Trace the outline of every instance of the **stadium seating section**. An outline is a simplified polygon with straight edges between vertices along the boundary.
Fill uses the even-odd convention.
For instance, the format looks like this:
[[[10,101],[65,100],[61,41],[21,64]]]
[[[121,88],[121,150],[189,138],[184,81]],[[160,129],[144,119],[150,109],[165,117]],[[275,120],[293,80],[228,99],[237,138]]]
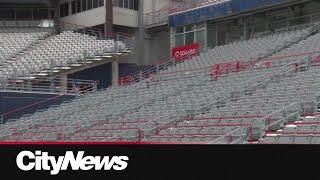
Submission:
[[[62,69],[78,66],[88,62],[84,60],[98,56],[113,52],[116,47],[119,52],[126,50],[125,44],[120,41],[110,40],[99,40],[97,37],[71,31],[65,31],[57,36],[48,36],[48,34],[44,32],[36,33],[0,33],[0,38],[5,40],[0,43],[1,50],[0,51],[1,58],[0,67],[0,79],[2,83],[9,79],[25,78],[29,79],[38,76],[48,75],[50,69],[54,68],[54,71],[58,71]],[[35,47],[30,45],[35,44]]]
[[[103,142],[118,141],[138,141],[172,143],[207,143],[214,144],[277,143],[320,143],[320,119],[317,115],[320,84],[317,78],[320,78],[319,59],[320,26],[315,24],[307,26],[275,32],[258,37],[213,48],[190,60],[174,64],[139,82],[130,85],[114,87],[80,96],[71,101],[29,115],[25,115],[19,119],[11,119],[5,124],[0,125],[0,140],[11,141],[99,141]],[[3,54],[1,74],[2,78],[9,78],[13,75],[21,76],[40,72],[49,68],[49,60],[54,60],[55,66],[60,67],[80,63],[85,60],[84,51],[91,56],[111,52],[115,42],[110,40],[99,40],[94,37],[74,32],[64,32],[59,35],[46,37],[45,33],[0,34],[0,37],[6,39],[0,45],[7,49]],[[43,37],[42,45],[27,52],[15,59],[15,63],[11,66],[7,65],[17,53]],[[120,49],[125,50],[125,44],[117,43]]]

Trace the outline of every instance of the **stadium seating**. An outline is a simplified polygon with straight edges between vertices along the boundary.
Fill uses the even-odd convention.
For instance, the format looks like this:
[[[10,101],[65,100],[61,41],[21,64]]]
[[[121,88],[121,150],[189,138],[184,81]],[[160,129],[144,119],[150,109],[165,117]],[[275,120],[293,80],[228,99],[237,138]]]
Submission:
[[[55,71],[65,68],[70,68],[74,66],[79,66],[82,64],[87,63],[86,59],[92,58],[93,59],[98,55],[103,55],[106,53],[113,53],[115,48],[120,52],[126,50],[125,44],[119,41],[109,40],[98,40],[96,36],[92,36],[85,34],[69,31],[65,31],[58,35],[48,37],[47,39],[33,49],[28,51],[17,57],[12,62],[12,59],[4,59],[1,63],[2,67],[0,70],[0,78],[3,82],[8,79],[17,79],[23,77],[27,78],[44,75],[47,75],[50,69],[54,68]],[[15,53],[16,51],[29,45],[39,37],[45,35],[42,33],[22,33],[15,37],[16,34],[6,33],[2,36],[6,37],[7,41],[5,52],[10,52]],[[25,42],[19,40],[21,39],[26,39]],[[10,41],[13,45],[9,45]]]
[[[21,52],[34,43],[35,43],[40,39],[44,39],[47,35],[47,33],[45,32],[24,33],[1,33],[0,31],[0,40],[1,38],[0,45],[0,62],[2,66],[3,64],[8,59],[14,57],[15,57],[16,54]]]
[[[78,97],[72,101],[37,112],[31,115],[25,115],[21,118],[9,120],[6,124],[0,126],[0,139],[8,141],[146,141],[182,143],[231,143],[286,143],[319,142],[315,122],[306,128],[312,129],[313,134],[302,135],[298,133],[292,134],[282,132],[295,132],[294,127],[305,126],[298,119],[309,113],[317,112],[318,91],[320,87],[318,80],[320,70],[310,54],[302,54],[298,56],[288,56],[294,54],[316,51],[320,37],[318,25],[306,27],[302,27],[288,31],[283,31],[248,40],[217,47],[188,61],[182,62],[163,70],[147,79],[131,85],[114,87]],[[42,47],[52,49],[47,53],[42,55],[42,48],[36,49],[26,56],[24,60],[32,60],[42,65],[42,59],[70,57],[69,63],[76,63],[81,53],[86,50],[93,55],[98,52],[103,53],[113,48],[112,42],[97,40],[89,36],[71,32],[66,32],[51,39]],[[210,69],[215,64],[228,62],[235,59],[242,62],[254,62],[253,65],[239,71],[230,70],[216,79],[212,78]],[[260,66],[265,64],[264,58],[272,58],[272,66]],[[75,51],[71,51],[72,44],[78,45]],[[105,44],[110,45],[108,49],[103,49]],[[280,56],[286,56],[286,58],[276,59]]]
[[[284,55],[276,52],[278,52],[304,39],[314,32],[315,28],[313,27],[309,27],[307,28],[300,28],[290,31],[279,32],[256,38],[245,41],[240,41],[225,45],[214,48],[210,50],[206,53],[201,54],[199,57],[194,57],[194,61],[188,61],[184,63],[178,64],[175,66],[169,67],[167,71],[176,71],[186,69],[196,68],[207,67],[211,65],[231,61],[243,61],[254,60],[260,58],[265,58],[270,56],[276,53],[276,56]],[[304,47],[307,49],[300,49],[300,51],[304,52],[310,47]],[[291,52],[292,55],[295,52]]]

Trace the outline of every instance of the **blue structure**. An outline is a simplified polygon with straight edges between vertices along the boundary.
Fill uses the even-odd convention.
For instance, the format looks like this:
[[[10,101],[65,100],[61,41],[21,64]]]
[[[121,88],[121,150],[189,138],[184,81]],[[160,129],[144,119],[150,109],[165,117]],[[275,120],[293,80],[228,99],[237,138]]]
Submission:
[[[105,64],[91,68],[85,69],[81,71],[71,74],[68,75],[68,78],[71,79],[93,80],[95,80],[99,81],[98,88],[99,89],[104,89],[110,86],[111,86],[112,82],[111,76],[112,77],[111,63],[107,63]]]
[[[69,101],[73,99],[75,96],[70,95],[66,95],[60,96],[56,94],[48,94],[32,93],[10,92],[0,92],[0,111],[1,117],[4,113],[5,115],[0,119],[0,123],[6,122],[9,119],[17,119],[21,117],[22,115],[27,114],[31,114],[38,110],[48,109],[51,105],[58,105],[65,101]],[[6,114],[8,112],[12,112],[8,114]],[[49,99],[52,98],[51,100]]]
[[[225,2],[208,6],[202,7],[195,9],[179,13],[173,14],[169,16],[169,26],[172,27],[183,26],[189,24],[193,24],[213,19],[238,13],[266,6],[279,4],[282,3],[291,1],[289,0],[230,0]]]

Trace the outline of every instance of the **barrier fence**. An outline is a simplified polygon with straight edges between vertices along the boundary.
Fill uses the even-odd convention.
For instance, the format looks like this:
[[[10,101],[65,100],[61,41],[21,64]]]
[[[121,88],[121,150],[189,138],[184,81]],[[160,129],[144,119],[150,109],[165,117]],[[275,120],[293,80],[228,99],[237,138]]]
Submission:
[[[29,79],[11,80],[3,81],[0,86],[0,91],[5,91],[28,92],[49,93],[62,94],[81,94],[89,92],[93,92],[97,90],[97,88],[98,82],[91,80],[69,79],[63,78],[56,78],[45,77],[41,78]]]
[[[136,43],[136,39],[133,35],[121,32],[111,32],[105,33],[100,29],[94,27],[90,27],[71,23],[60,21],[61,30],[66,31],[73,31],[97,37],[98,40],[113,40],[114,42],[115,47],[114,49],[114,53],[123,53],[123,51],[121,51],[117,48],[119,43],[121,42],[125,44],[126,50],[128,52],[133,53],[135,49]]]

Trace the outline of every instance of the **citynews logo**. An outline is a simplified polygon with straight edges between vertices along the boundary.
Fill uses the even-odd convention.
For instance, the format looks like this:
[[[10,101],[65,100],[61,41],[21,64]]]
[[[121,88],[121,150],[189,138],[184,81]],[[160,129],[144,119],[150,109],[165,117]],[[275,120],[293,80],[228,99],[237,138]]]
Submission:
[[[64,156],[60,156],[57,158],[54,156],[49,156],[47,152],[35,151],[35,153],[28,151],[22,151],[17,155],[16,159],[16,163],[19,169],[26,171],[34,170],[41,171],[41,170],[50,171],[50,175],[57,175],[61,171],[67,170],[70,164],[72,170],[77,171],[81,170],[86,171],[94,169],[95,170],[114,170],[119,171],[127,169],[129,157],[125,156],[111,156],[113,157],[107,156],[102,157],[100,156],[84,156],[84,151],[79,151],[75,157],[74,153],[71,151],[67,151]]]

